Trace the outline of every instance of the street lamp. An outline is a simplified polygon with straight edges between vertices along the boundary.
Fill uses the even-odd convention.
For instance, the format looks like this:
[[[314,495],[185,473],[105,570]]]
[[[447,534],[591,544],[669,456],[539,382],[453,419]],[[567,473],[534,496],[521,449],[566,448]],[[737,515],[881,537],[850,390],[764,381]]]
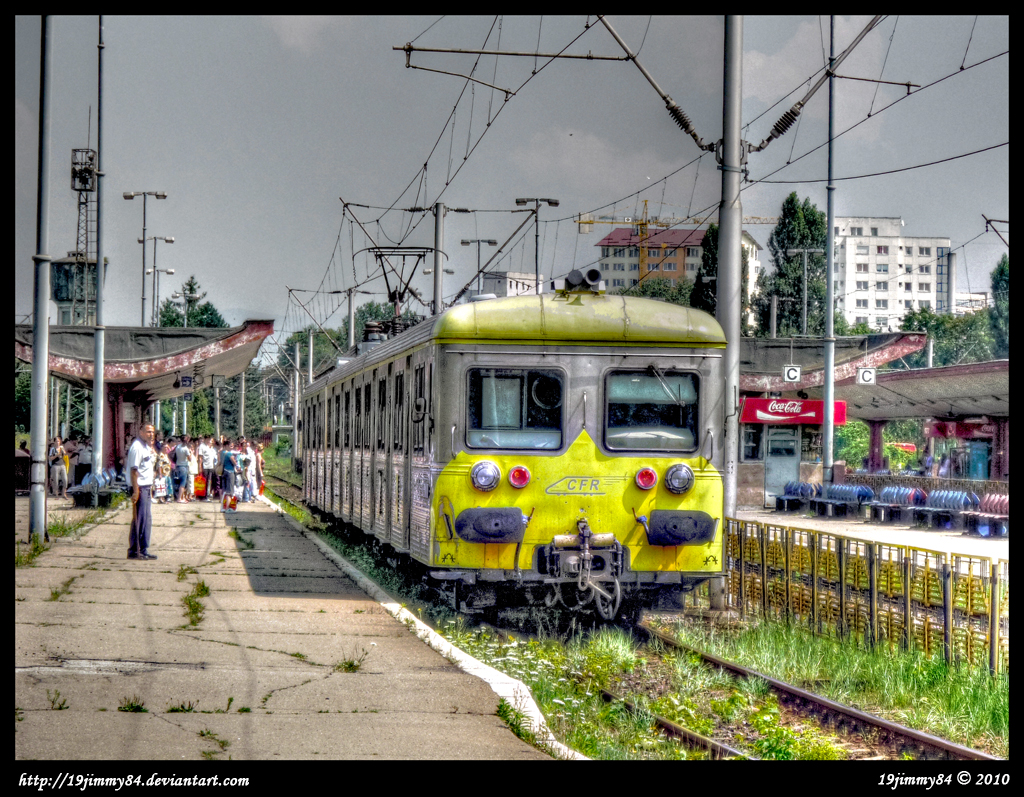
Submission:
[[[184,316],[183,327],[187,327],[187,321],[188,305],[190,301],[194,301],[200,299],[200,295],[192,293],[173,292],[171,296],[172,299],[180,299],[184,300]]]
[[[157,242],[161,240],[171,244],[175,241],[174,237],[164,237],[152,236],[145,239],[140,238],[138,243],[144,243],[145,240],[153,240],[154,248],[153,268],[146,271],[146,274],[153,273],[153,303],[152,320],[151,325],[155,327],[159,326],[159,273],[174,274],[174,269],[161,269],[157,268]]]
[[[792,257],[803,252],[803,297],[802,320],[802,335],[807,336],[807,292],[808,274],[807,257],[808,253],[815,254],[825,254],[825,250],[817,248],[793,248],[787,250],[787,256]],[[826,279],[831,280],[833,277],[830,269],[826,269]]]
[[[153,195],[157,199],[166,199],[167,195],[164,191],[140,191],[138,192],[124,192],[122,197],[126,200],[132,200],[137,196],[143,196],[143,235],[139,243],[143,243],[142,278],[142,294],[141,317],[140,325],[145,326],[145,281],[146,271],[144,242],[146,238],[146,199],[149,195]]]
[[[492,239],[461,239],[461,245],[466,246],[476,243],[478,250],[477,292],[480,293],[482,289],[481,256],[481,244],[487,243],[490,246],[496,246],[498,242]]]
[[[546,202],[549,206],[556,207],[560,204],[558,199],[548,198],[517,198],[515,201],[518,206],[524,206],[531,202],[535,203],[535,289],[538,296],[541,292],[541,287],[539,273],[539,206],[541,202]]]

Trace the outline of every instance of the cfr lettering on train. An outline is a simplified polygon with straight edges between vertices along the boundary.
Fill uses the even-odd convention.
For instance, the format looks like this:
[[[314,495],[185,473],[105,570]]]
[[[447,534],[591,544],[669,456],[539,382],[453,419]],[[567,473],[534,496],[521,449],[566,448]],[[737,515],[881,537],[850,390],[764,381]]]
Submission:
[[[599,478],[587,476],[573,476],[564,478],[548,486],[545,492],[550,495],[605,495],[608,488],[626,481],[626,477],[603,477]]]

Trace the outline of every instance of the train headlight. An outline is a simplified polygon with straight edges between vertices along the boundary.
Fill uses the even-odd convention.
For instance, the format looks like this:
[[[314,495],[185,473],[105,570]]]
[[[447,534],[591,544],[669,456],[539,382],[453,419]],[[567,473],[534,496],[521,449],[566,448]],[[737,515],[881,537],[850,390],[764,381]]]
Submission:
[[[651,467],[645,467],[637,472],[635,479],[636,485],[645,490],[650,490],[657,484],[658,478],[657,474]]]
[[[695,477],[691,468],[685,464],[677,464],[670,467],[666,474],[665,483],[667,489],[676,494],[683,494],[689,491],[693,486],[695,482]]]
[[[529,482],[531,478],[531,474],[527,468],[523,466],[515,466],[510,470],[508,478],[511,485],[518,489],[524,488]]]
[[[487,492],[493,490],[499,483],[501,478],[501,474],[500,470],[496,464],[490,461],[480,461],[475,464],[471,470],[470,477],[473,485],[476,489]]]

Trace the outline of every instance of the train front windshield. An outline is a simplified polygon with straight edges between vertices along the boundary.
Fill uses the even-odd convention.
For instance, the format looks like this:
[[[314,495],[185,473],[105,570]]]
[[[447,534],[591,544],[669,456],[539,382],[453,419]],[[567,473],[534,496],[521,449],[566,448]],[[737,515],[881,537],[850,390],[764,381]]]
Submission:
[[[606,378],[606,418],[605,438],[608,449],[693,451],[697,448],[698,408],[698,378],[692,373],[664,373],[652,367],[644,371],[612,371]]]
[[[470,369],[468,376],[468,416],[467,445],[474,448],[543,449],[559,449],[562,444],[562,414],[563,378],[559,371],[528,369]]]

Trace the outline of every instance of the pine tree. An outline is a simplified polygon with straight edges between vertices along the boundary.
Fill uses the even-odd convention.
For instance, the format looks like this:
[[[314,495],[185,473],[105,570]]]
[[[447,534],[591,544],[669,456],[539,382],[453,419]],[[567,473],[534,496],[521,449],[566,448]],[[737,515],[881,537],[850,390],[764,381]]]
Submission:
[[[990,311],[991,332],[993,339],[993,356],[998,359],[1009,358],[1009,263],[1008,254],[1004,254],[991,275],[991,286],[994,303]]]

